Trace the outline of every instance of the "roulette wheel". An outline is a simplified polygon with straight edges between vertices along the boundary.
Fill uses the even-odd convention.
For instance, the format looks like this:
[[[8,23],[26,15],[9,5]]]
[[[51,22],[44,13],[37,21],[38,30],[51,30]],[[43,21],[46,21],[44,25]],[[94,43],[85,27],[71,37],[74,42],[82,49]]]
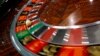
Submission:
[[[81,17],[76,15],[80,15],[80,12],[79,13],[76,11],[69,16],[68,18],[70,18],[75,20],[69,20],[69,22],[66,18],[65,20],[67,13],[72,13],[71,12],[76,9],[72,9],[72,11],[68,11],[68,9],[73,8],[74,5],[69,6],[67,7],[69,8],[63,8],[61,7],[66,6],[66,1],[69,4],[75,4],[75,2],[80,1],[78,0],[72,0],[68,2],[69,1],[65,0],[33,0],[29,0],[23,7],[15,17],[12,23],[12,25],[10,31],[11,31],[10,33],[12,42],[15,47],[19,52],[20,53],[25,56],[99,56],[99,54],[100,52],[98,51],[100,48],[99,46],[93,46],[95,45],[99,45],[100,43],[99,39],[100,39],[100,21],[99,14],[92,16],[90,14],[88,16],[91,18],[89,19],[81,19]],[[81,2],[78,3],[79,6],[84,6],[79,9],[81,9],[85,8],[84,4],[87,3],[89,3],[85,0],[80,0]],[[84,11],[81,11],[83,13],[82,16],[84,18],[88,18],[87,15],[83,12],[86,10],[82,10]],[[94,11],[96,12],[98,11],[99,13],[99,8],[95,8],[97,10],[93,10],[94,13]],[[60,8],[62,9],[66,12],[65,14],[61,9],[61,11],[57,10]],[[63,14],[62,16],[65,18],[61,18],[61,16],[62,12],[63,12]],[[91,5],[94,6],[100,3],[96,3],[95,5]],[[91,6],[90,4],[87,6],[85,7]],[[57,7],[51,7],[55,5]],[[90,11],[86,13],[90,13],[92,12]],[[79,18],[79,22],[78,19],[74,19],[75,18]],[[98,17],[96,18],[95,17],[96,15]],[[62,19],[60,21],[59,18],[60,18]],[[68,21],[68,23],[64,22],[67,21]],[[54,16],[58,16],[57,18]],[[71,21],[74,21],[75,21],[74,23]],[[94,20],[93,18],[94,18],[96,19]],[[100,2],[99,0],[97,1]],[[61,2],[63,3],[58,3]],[[88,10],[87,8],[86,11]],[[90,20],[92,21],[87,21]],[[72,24],[69,23],[71,22]],[[90,2],[92,1],[88,1]],[[94,17],[92,18],[90,17]],[[55,2],[56,1],[58,2]],[[55,18],[52,18],[53,17]]]

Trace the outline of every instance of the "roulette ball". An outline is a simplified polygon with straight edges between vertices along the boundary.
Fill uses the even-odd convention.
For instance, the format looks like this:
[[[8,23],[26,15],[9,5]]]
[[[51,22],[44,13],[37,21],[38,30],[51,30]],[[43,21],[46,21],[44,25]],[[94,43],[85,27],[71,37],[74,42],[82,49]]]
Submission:
[[[100,42],[99,40],[100,38],[100,25],[99,10],[98,10],[100,0],[95,1],[93,0],[92,2],[89,0],[69,0],[71,1],[65,0],[29,0],[22,8],[19,12],[15,17],[13,21],[11,26],[10,33],[11,39],[14,46],[19,52],[20,53],[24,56],[99,56],[100,50],[99,52],[100,46],[99,47]],[[70,16],[71,18],[76,20],[74,24],[72,23],[73,19],[70,23]],[[94,13],[94,14],[95,15],[90,14],[88,14],[92,12]],[[95,7],[95,10],[90,11],[90,9],[94,9]],[[85,11],[89,11],[90,12],[85,12]],[[69,22],[67,19],[68,16]],[[97,18],[95,17],[96,15],[97,17]],[[87,4],[89,5],[84,5]],[[94,6],[96,5],[97,7]],[[94,7],[90,7],[91,6],[92,6]],[[86,8],[88,8],[89,6],[89,9]],[[79,8],[78,10],[76,9]],[[73,24],[68,24],[71,23]],[[98,7],[97,5],[98,3]],[[74,11],[75,9],[75,13]],[[95,13],[93,12],[97,12]],[[91,4],[88,4],[89,3]],[[78,6],[80,7],[77,7]],[[87,9],[84,9],[85,8]],[[66,23],[67,22],[69,23]]]

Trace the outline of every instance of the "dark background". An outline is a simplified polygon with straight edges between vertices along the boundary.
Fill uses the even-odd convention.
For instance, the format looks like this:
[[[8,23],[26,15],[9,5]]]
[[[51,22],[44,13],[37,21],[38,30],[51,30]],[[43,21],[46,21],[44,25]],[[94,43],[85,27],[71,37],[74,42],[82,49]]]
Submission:
[[[7,2],[4,2],[2,4],[0,3],[0,56],[22,56],[18,53],[18,51],[14,48],[13,45],[12,46],[11,39],[10,39],[10,27],[15,14],[16,15],[18,11],[16,9],[20,9],[27,2],[23,0],[9,0]],[[0,1],[1,2],[1,0]],[[15,9],[15,8],[17,8]]]

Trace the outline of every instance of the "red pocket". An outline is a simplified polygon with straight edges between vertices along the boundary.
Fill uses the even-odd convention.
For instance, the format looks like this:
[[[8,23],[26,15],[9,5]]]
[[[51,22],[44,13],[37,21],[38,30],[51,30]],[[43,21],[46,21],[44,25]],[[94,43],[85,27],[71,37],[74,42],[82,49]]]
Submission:
[[[33,41],[26,45],[25,47],[34,53],[37,53],[41,51],[43,47],[47,45],[47,43],[39,40],[33,40]]]
[[[15,30],[16,32],[20,32],[27,29],[26,26],[27,25],[20,25],[22,26],[17,26]]]
[[[57,54],[57,56],[88,56],[87,47],[75,47],[65,46],[61,48]]]

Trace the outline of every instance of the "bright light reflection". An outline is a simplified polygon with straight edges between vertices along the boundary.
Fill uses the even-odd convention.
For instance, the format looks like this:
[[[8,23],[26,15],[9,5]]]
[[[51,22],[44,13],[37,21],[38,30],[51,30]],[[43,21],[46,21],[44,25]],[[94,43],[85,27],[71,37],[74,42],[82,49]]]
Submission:
[[[88,1],[92,4],[94,0],[90,0]]]
[[[79,11],[77,10],[75,11],[69,15],[68,20],[69,25],[71,26],[76,24],[79,20],[81,16],[80,15]]]
[[[93,0],[88,0],[91,2],[93,2]]]
[[[20,51],[22,50],[18,47],[16,42],[15,41],[14,37],[12,36],[11,36],[14,44],[19,51]]]

